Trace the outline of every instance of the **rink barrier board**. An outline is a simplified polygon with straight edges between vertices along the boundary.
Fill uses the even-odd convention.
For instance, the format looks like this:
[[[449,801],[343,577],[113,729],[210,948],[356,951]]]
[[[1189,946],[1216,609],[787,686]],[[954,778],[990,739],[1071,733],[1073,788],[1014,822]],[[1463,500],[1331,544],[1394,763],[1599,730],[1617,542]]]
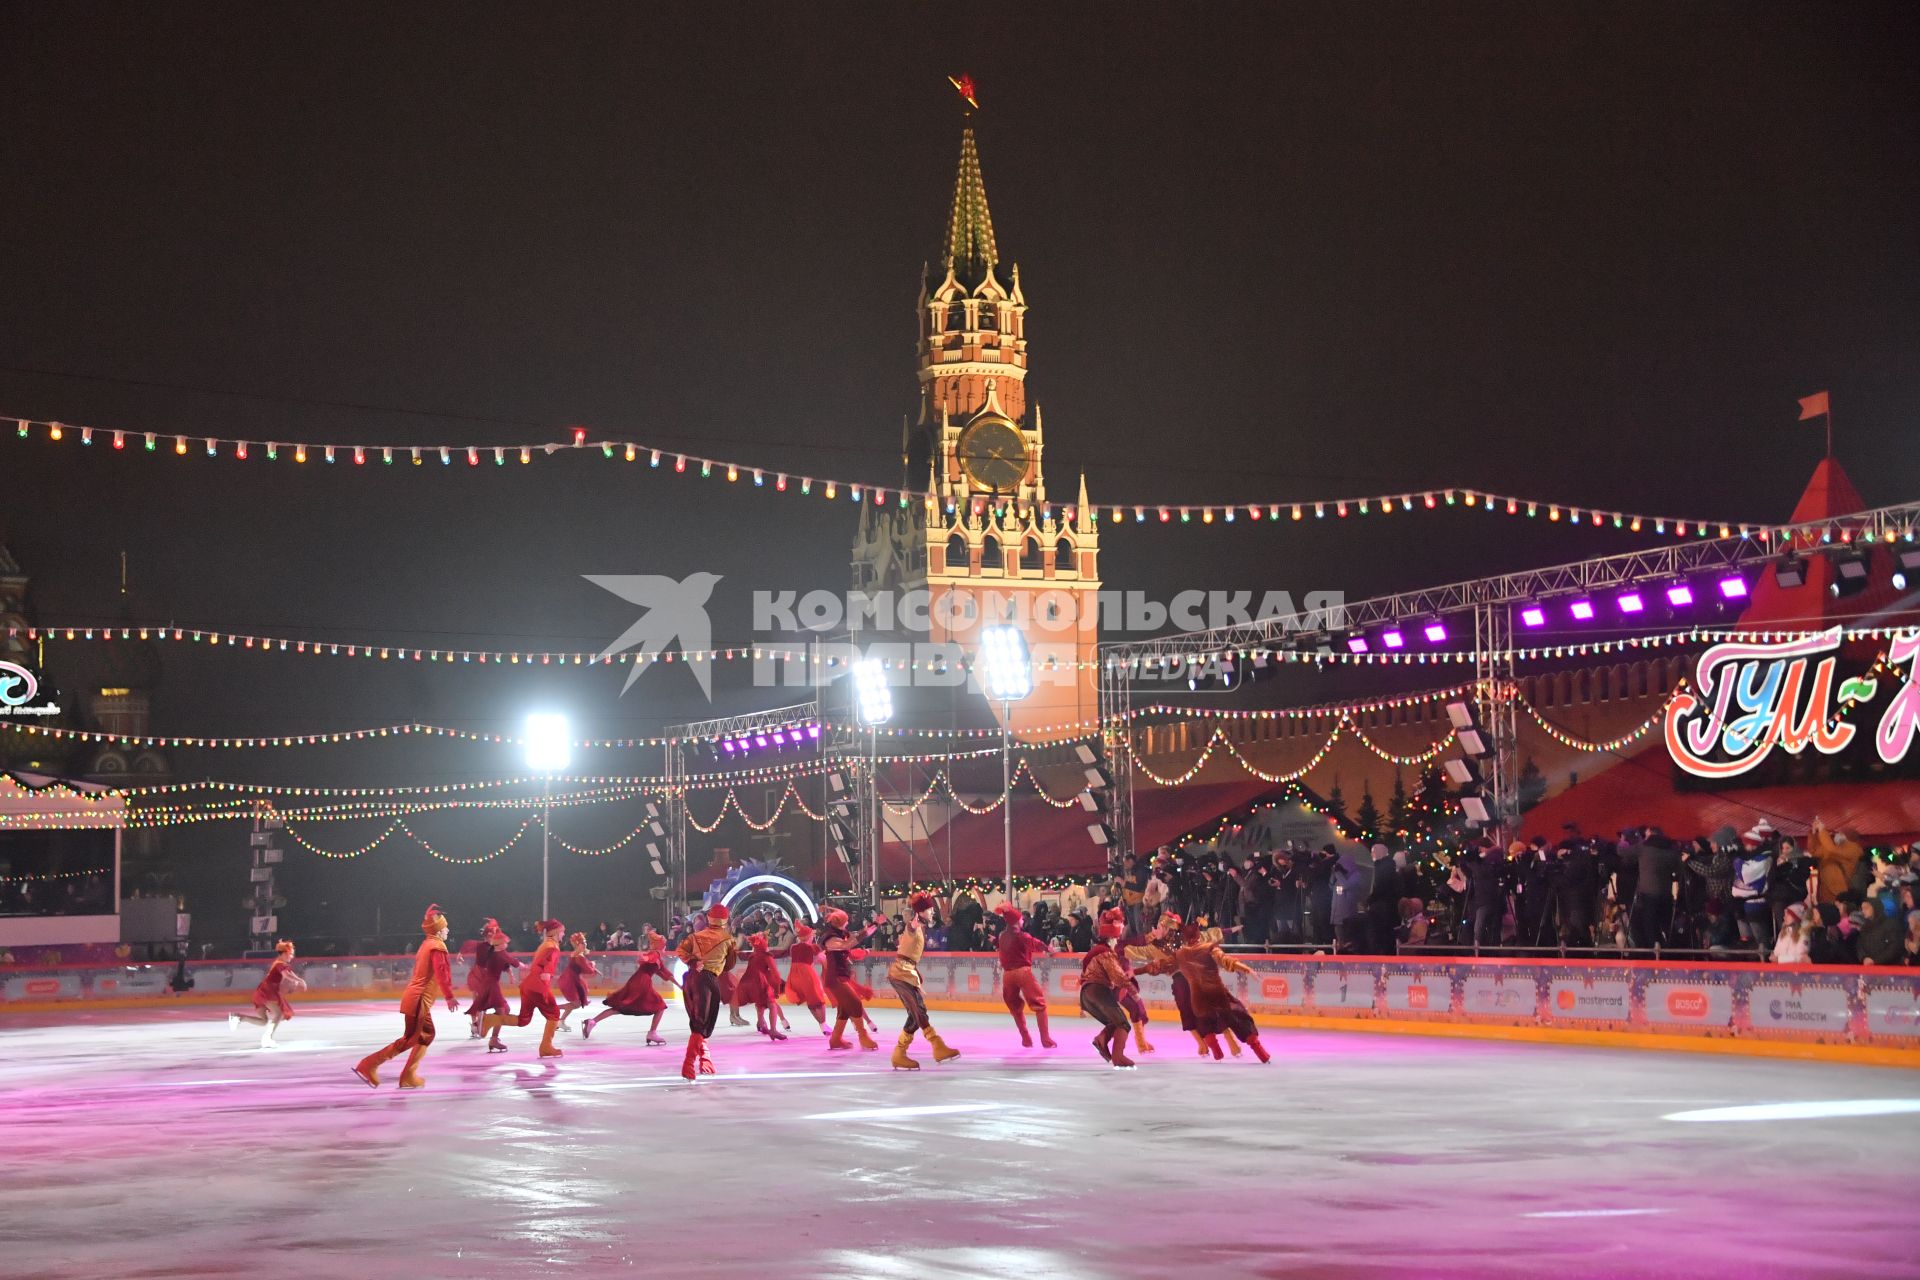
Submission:
[[[1341,1028],[1572,1043],[1770,1053],[1920,1065],[1920,970],[1870,967],[1787,966],[1689,961],[1523,960],[1484,958],[1362,958],[1255,955],[1241,957],[1256,971],[1227,978],[1258,1023],[1272,1027]],[[246,1004],[269,961],[189,961],[195,990],[175,996],[170,987],[176,964],[105,964],[0,967],[0,1011]],[[398,995],[412,975],[411,955],[301,958],[294,963],[310,989],[289,999],[303,1004]],[[927,953],[918,966],[930,1008],[973,1011],[1001,1011],[999,962],[992,953]],[[1077,1015],[1080,965],[1076,956],[1048,956],[1034,965],[1053,1010]],[[633,973],[639,954],[601,952],[593,956],[600,972],[588,987],[596,1001],[617,988]],[[885,975],[892,955],[873,952],[855,965],[880,1002],[894,1003]],[[1142,992],[1150,1010],[1171,1020],[1174,1010],[1168,977],[1141,976]],[[455,996],[465,1004],[469,956],[453,956]]]

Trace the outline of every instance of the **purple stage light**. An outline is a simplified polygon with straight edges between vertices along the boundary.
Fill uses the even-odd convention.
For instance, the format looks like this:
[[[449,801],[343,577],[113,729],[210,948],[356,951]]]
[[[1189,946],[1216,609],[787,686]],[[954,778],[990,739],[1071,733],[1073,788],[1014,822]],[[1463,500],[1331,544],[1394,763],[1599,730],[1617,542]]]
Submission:
[[[1443,622],[1436,619],[1425,624],[1423,633],[1428,643],[1437,645],[1445,642],[1448,634]]]
[[[1595,610],[1590,600],[1581,599],[1573,602],[1570,608],[1570,615],[1577,621],[1591,621],[1595,615]]]
[[[809,725],[807,729],[807,735],[809,739],[818,740],[821,734],[821,727],[817,722]]]
[[[1520,617],[1524,626],[1531,628],[1540,628],[1546,624],[1546,616],[1543,607],[1536,605],[1527,605],[1521,611]]]
[[[1398,650],[1404,647],[1404,636],[1398,628],[1392,628],[1382,633],[1381,638],[1384,647],[1391,650]]]
[[[765,748],[771,744],[768,735],[764,734],[755,735],[754,744],[758,747]]]
[[[1347,638],[1347,645],[1351,653],[1366,653],[1369,648],[1368,642],[1364,636],[1354,635]]]
[[[1737,575],[1721,578],[1718,584],[1718,588],[1722,597],[1727,600],[1746,599],[1749,593],[1747,585],[1743,577]]]
[[[786,744],[787,738],[784,731],[776,731],[772,736],[773,740],[776,745],[783,746]]]
[[[723,741],[722,745],[725,752],[730,755],[735,753],[738,748],[734,741],[729,739]]]
[[[1638,614],[1644,611],[1644,598],[1638,591],[1629,591],[1619,596],[1617,602],[1620,611],[1624,614]]]
[[[1666,598],[1671,606],[1678,608],[1691,606],[1694,602],[1694,596],[1690,585],[1683,583],[1670,585],[1666,590]]]

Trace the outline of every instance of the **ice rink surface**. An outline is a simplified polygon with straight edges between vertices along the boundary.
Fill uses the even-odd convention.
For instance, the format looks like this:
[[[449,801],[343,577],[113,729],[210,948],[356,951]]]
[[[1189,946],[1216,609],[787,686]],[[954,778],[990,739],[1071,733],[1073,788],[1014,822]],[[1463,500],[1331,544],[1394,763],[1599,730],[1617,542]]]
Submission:
[[[803,1009],[786,1044],[724,1027],[713,1042],[719,1074],[691,1087],[677,1077],[685,1026],[676,1007],[662,1024],[671,1046],[644,1048],[644,1019],[610,1018],[558,1060],[538,1061],[533,1030],[510,1033],[514,1051],[490,1056],[444,1011],[422,1092],[368,1091],[349,1065],[399,1032],[397,1012],[374,1006],[305,1006],[269,1051],[210,1007],[0,1017],[0,1273],[10,1277],[480,1277],[645,1274],[670,1277],[1065,1278],[1091,1277],[1920,1276],[1915,1187],[1920,1171],[1920,1072],[1733,1056],[1560,1047],[1359,1033],[1269,1031],[1274,1063],[1200,1061],[1176,1028],[1154,1024],[1159,1051],[1134,1072],[1108,1071],[1088,1048],[1089,1022],[1057,1018],[1058,1050],[1021,1049],[1005,1016],[936,1014],[961,1060],[912,1074],[891,1072],[882,1052],[830,1053]],[[900,1012],[876,1007],[889,1048]]]

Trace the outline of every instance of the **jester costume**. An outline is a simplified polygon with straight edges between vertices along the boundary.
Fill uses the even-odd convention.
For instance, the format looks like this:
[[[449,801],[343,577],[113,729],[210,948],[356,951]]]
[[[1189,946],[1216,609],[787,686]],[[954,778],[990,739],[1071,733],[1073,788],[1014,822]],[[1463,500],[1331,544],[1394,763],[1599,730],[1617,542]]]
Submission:
[[[873,991],[854,980],[852,962],[865,958],[866,952],[855,945],[857,940],[849,930],[847,913],[837,908],[828,910],[826,927],[820,934],[825,958],[826,986],[836,1005],[836,1022],[829,1040],[829,1049],[849,1049],[843,1033],[851,1020],[862,1049],[877,1050],[879,1046],[867,1030],[864,1000],[872,997]]]
[[[1244,1005],[1228,990],[1222,972],[1251,973],[1251,967],[1231,957],[1220,948],[1212,931],[1203,931],[1197,924],[1189,923],[1182,928],[1179,947],[1160,953],[1148,966],[1147,973],[1176,973],[1186,979],[1196,1031],[1206,1051],[1217,1061],[1224,1056],[1219,1040],[1220,1035],[1237,1036],[1249,1045],[1262,1063],[1270,1062],[1270,1055],[1260,1041],[1258,1029]]]
[[[425,1082],[417,1070],[436,1035],[431,1013],[437,989],[445,998],[449,1011],[457,1010],[445,940],[450,925],[437,905],[429,906],[421,926],[427,936],[417,951],[413,972],[399,1005],[404,1020],[402,1037],[356,1064],[352,1071],[370,1087],[379,1087],[378,1067],[404,1051],[410,1053],[398,1083],[401,1089],[423,1088]]]
[[[468,973],[467,983],[472,999],[468,1007],[472,1038],[481,1038],[485,1033],[482,1028],[482,1017],[491,1012],[508,1013],[510,1005],[502,990],[502,979],[509,970],[520,965],[508,951],[509,939],[494,919],[489,918],[483,927],[476,951]]]
[[[1118,1070],[1135,1066],[1124,1051],[1132,1022],[1120,1002],[1120,995],[1132,979],[1115,950],[1125,931],[1124,912],[1114,909],[1103,913],[1097,928],[1097,938],[1083,959],[1079,999],[1081,1011],[1098,1021],[1102,1028],[1091,1042],[1102,1057]]]
[[[536,1011],[541,1014],[545,1022],[539,1057],[563,1056],[564,1052],[552,1043],[560,1017],[552,985],[559,958],[559,940],[565,931],[558,920],[542,920],[536,926],[543,937],[531,959],[519,990],[520,1008],[516,1018],[498,1012],[487,1015],[482,1024],[489,1035],[489,1052],[506,1050],[498,1036],[504,1025],[528,1026]]]
[[[897,944],[896,955],[888,970],[889,983],[906,1011],[906,1021],[891,1059],[893,1069],[918,1070],[921,1065],[907,1054],[916,1032],[924,1033],[937,1063],[960,1056],[958,1051],[950,1048],[931,1026],[924,998],[918,964],[924,952],[926,939],[925,928],[935,903],[933,896],[923,891],[912,895],[904,931]]]
[[[1002,984],[1002,1000],[1012,1015],[1024,1047],[1033,1046],[1025,1015],[1025,1008],[1031,1008],[1037,1023],[1041,1044],[1047,1048],[1057,1047],[1049,1032],[1047,996],[1033,973],[1033,960],[1048,953],[1045,943],[1022,930],[1023,913],[1009,902],[994,909],[1006,922],[996,944],[1003,975]]]
[[[726,923],[730,913],[724,905],[717,905],[707,910],[707,924],[682,941],[676,953],[687,966],[683,981],[683,992],[690,1029],[689,1041],[681,1073],[689,1081],[697,1080],[697,1074],[712,1074],[715,1068],[705,1048],[717,1022],[723,999],[719,976],[737,960],[737,946]]]

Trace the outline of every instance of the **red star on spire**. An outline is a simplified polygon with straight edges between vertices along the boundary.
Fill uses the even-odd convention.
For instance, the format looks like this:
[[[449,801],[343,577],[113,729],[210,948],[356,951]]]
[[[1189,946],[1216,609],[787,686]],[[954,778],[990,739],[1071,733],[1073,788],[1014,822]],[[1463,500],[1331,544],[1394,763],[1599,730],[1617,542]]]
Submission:
[[[949,76],[949,81],[960,95],[972,108],[977,109],[976,85],[971,76],[964,73],[958,77]]]

